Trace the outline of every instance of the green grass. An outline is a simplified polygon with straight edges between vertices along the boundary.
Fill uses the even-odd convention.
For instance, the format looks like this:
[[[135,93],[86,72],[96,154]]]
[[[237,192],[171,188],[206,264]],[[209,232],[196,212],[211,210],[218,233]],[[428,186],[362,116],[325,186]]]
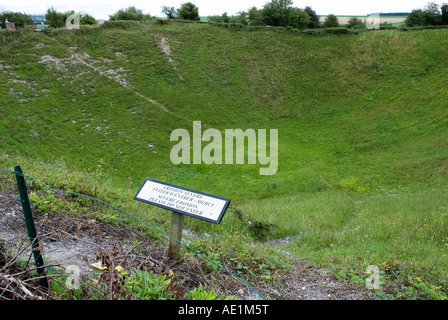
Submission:
[[[79,30],[58,30],[48,35],[34,32],[0,32],[0,93],[2,100],[0,123],[0,166],[9,170],[19,161],[26,173],[59,186],[98,194],[130,209],[142,212],[148,220],[167,227],[170,215],[131,200],[146,177],[230,198],[233,204],[220,226],[186,218],[187,227],[216,234],[230,247],[232,235],[239,232],[253,240],[291,236],[295,239],[285,247],[298,258],[306,258],[317,264],[355,270],[362,275],[367,265],[402,265],[446,287],[448,203],[446,189],[448,157],[448,80],[448,29],[405,32],[394,30],[338,35],[306,35],[280,28],[236,28],[194,23],[169,23],[83,28]],[[173,165],[170,160],[170,133],[177,128],[192,130],[192,120],[201,120],[209,129],[279,129],[279,170],[275,176],[259,176],[259,165]],[[71,58],[73,53],[87,53],[96,70]],[[57,58],[64,66],[61,71],[40,61],[46,55]],[[162,37],[167,39],[174,62],[170,62],[159,46]],[[104,75],[113,71],[127,81],[128,87]],[[159,101],[170,113],[149,102],[145,97]]]

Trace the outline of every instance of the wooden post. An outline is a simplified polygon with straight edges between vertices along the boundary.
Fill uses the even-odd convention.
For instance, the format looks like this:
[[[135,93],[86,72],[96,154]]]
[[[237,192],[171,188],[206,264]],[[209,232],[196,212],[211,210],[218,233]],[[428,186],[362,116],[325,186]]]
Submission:
[[[171,230],[170,234],[172,238],[171,237],[169,245],[168,254],[169,258],[173,260],[179,260],[180,258],[180,250],[182,235],[184,215],[173,211],[172,214],[172,221]],[[173,239],[177,239],[177,241],[175,240]]]

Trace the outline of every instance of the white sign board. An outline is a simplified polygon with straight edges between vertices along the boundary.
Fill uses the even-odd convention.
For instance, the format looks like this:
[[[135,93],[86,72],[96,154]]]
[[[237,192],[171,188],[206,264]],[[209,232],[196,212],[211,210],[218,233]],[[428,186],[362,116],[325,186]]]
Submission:
[[[143,184],[133,199],[140,201],[183,214],[218,224],[219,224],[231,200],[225,198],[185,188],[150,179],[147,179]]]

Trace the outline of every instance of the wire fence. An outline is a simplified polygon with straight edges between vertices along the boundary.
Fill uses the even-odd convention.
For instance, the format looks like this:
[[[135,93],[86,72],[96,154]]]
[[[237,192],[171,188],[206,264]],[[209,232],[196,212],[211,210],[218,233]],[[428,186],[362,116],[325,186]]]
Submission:
[[[201,257],[225,272],[229,274],[237,280],[246,286],[261,298],[261,299],[266,300],[266,299],[261,293],[248,283],[237,275],[229,270],[223,266],[187,244],[173,237],[159,228],[124,210],[114,205],[91,196],[76,192],[59,190],[55,189],[40,181],[35,178],[30,176],[23,173],[5,169],[0,169],[0,172],[23,176],[31,181],[36,183],[40,185],[54,193],[58,194],[73,195],[81,197],[86,198],[112,208],[153,229],[167,237],[174,240],[184,247],[192,252],[196,255]]]

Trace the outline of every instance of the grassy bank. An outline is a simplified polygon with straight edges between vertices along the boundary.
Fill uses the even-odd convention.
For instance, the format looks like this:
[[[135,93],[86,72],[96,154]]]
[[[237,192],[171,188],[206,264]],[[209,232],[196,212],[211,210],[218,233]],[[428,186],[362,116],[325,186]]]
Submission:
[[[228,28],[207,24],[116,24],[78,30],[57,30],[47,34],[28,31],[0,32],[0,93],[2,100],[0,123],[0,167],[8,169],[20,162],[26,173],[59,187],[70,188],[96,195],[140,214],[153,223],[168,228],[169,217],[160,210],[134,202],[132,198],[146,177],[230,198],[233,205],[219,226],[188,218],[185,225],[199,233],[207,232],[215,236],[199,246],[229,251],[235,245],[242,255],[246,247],[237,245],[235,239],[257,242],[289,237],[278,249],[344,273],[364,276],[367,265],[378,265],[387,279],[404,281],[415,276],[446,289],[448,226],[447,166],[448,96],[448,29],[414,31],[384,30],[363,33],[308,35],[291,30],[268,28]],[[230,129],[279,129],[279,170],[274,176],[259,176],[262,165],[175,165],[170,161],[171,132],[179,127],[191,131],[194,120],[202,121],[203,128]],[[260,255],[274,254],[261,250]]]

